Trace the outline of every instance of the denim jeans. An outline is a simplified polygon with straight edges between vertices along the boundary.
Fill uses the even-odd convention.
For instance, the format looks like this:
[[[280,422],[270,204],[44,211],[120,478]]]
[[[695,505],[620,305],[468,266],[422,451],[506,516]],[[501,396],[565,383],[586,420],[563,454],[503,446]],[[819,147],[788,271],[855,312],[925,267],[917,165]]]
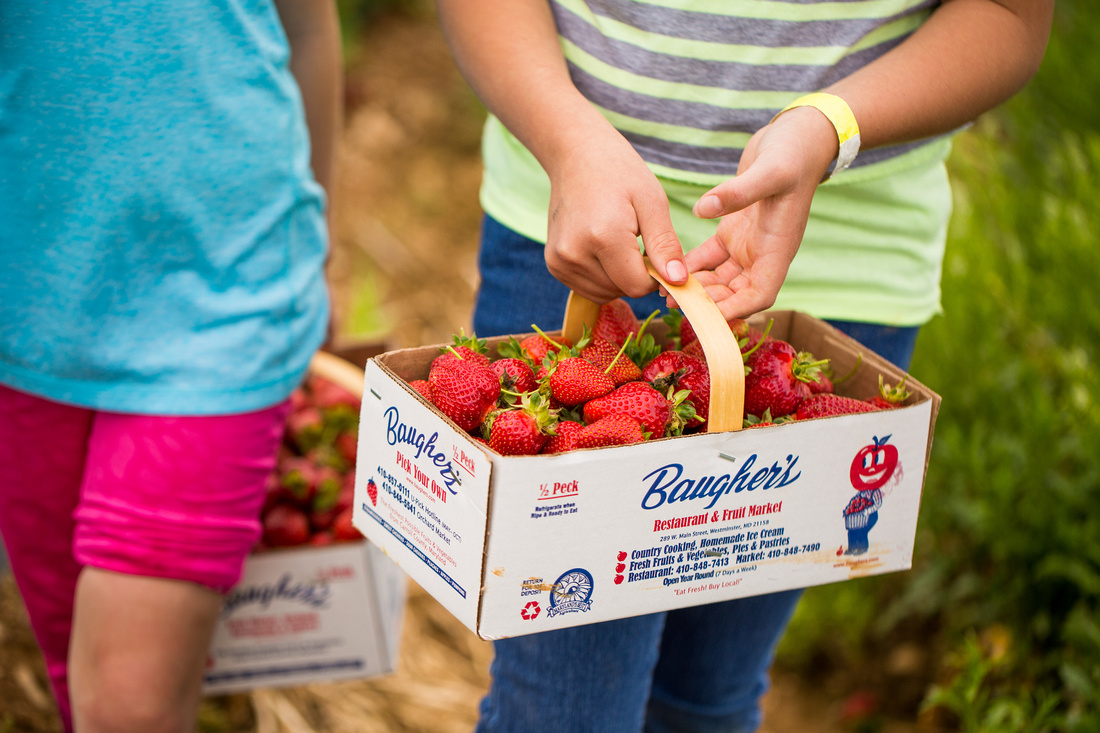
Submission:
[[[761,720],[759,701],[767,687],[773,653],[803,591],[794,590],[495,641],[491,689],[481,703],[478,733],[747,733],[757,730]],[[544,330],[559,329],[569,291],[546,271],[542,244],[529,240],[488,217],[484,218],[479,259],[482,281],[476,302],[473,326],[478,337],[530,332],[534,323]],[[906,368],[911,359],[917,328],[894,328],[862,323],[833,322],[839,328],[879,354]],[[658,309],[666,310],[664,299],[655,293],[631,303],[641,319]]]

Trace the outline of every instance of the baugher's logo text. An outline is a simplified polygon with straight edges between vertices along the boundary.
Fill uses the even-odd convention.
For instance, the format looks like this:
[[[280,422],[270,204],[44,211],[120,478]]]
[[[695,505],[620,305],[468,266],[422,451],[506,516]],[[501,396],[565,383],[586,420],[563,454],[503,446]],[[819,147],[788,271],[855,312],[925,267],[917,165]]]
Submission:
[[[438,450],[436,443],[439,436],[438,432],[433,433],[429,438],[415,428],[402,422],[396,407],[391,406],[385,411],[387,441],[389,445],[405,444],[413,447],[415,451],[414,459],[424,455],[440,470],[439,474],[443,480],[446,487],[451,494],[457,495],[457,490],[453,487],[458,481],[457,471],[445,452]]]
[[[758,459],[757,453],[744,460],[736,474],[711,475],[694,478],[683,478],[684,467],[677,463],[671,463],[655,470],[643,478],[651,482],[641,502],[642,509],[657,509],[667,503],[682,502],[692,500],[711,499],[705,508],[710,509],[725,494],[747,491],[773,489],[788,485],[800,478],[801,472],[793,473],[799,457],[788,455],[783,466],[777,461],[770,466],[752,470]]]
[[[276,583],[266,584],[246,585],[235,588],[229,593],[224,602],[222,615],[227,616],[240,607],[250,604],[256,604],[266,609],[274,600],[283,600],[297,602],[316,608],[322,608],[327,604],[332,592],[328,584],[309,581],[294,581],[289,573],[284,573]]]

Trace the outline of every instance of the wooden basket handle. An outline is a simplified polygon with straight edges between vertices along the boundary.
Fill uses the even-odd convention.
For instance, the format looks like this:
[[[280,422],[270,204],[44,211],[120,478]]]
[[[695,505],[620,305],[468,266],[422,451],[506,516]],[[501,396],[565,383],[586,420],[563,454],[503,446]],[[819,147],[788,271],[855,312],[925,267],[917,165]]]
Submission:
[[[340,387],[361,400],[364,392],[364,370],[349,362],[328,352],[318,351],[312,356],[309,368],[310,372],[327,380]]]
[[[690,276],[685,285],[671,285],[662,278],[647,258],[645,264],[650,275],[662,285],[674,298],[697,334],[708,363],[711,389],[707,432],[725,432],[741,430],[743,425],[745,371],[742,356],[736,337],[714,302],[695,278]],[[593,329],[598,318],[599,305],[571,291],[567,305],[562,330],[563,336],[575,343],[580,339],[585,325],[590,333]]]

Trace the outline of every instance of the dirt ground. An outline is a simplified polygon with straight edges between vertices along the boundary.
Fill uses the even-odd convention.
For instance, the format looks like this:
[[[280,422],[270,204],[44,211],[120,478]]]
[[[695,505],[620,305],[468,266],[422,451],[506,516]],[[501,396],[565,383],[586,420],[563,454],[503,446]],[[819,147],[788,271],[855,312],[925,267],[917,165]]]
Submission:
[[[484,112],[455,69],[431,14],[391,15],[372,23],[351,53],[347,83],[347,121],[334,206],[334,245],[331,278],[341,339],[374,340],[393,347],[445,342],[460,328],[467,328],[477,281],[476,246],[479,215],[477,192],[480,176],[479,137]],[[492,644],[480,640],[412,583],[397,673],[376,679],[209,698],[203,705],[200,730],[223,733],[304,733],[310,731],[375,731],[391,733],[461,733],[473,729],[477,703],[488,686]],[[49,697],[44,670],[13,581],[5,571],[0,577],[0,733],[45,733],[60,730]],[[839,733],[856,729],[840,720],[851,690],[778,672],[765,699],[765,733]],[[906,722],[882,721],[860,730],[899,733],[928,730]],[[385,316],[369,320],[363,314],[379,307]]]

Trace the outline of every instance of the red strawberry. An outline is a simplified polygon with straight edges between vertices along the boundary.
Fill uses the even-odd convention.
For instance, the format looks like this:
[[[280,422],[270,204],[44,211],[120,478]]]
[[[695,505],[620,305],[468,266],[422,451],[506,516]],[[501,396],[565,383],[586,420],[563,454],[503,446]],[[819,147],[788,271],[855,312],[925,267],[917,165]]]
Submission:
[[[807,397],[799,406],[794,417],[799,420],[876,411],[880,409],[862,400],[829,393],[823,393]]]
[[[333,544],[336,541],[334,536],[331,531],[325,530],[318,531],[311,535],[307,543],[309,546],[325,546]]]
[[[581,357],[609,375],[616,386],[641,378],[641,370],[626,354],[624,349],[625,345],[616,346],[611,342],[599,336],[594,336],[588,346],[582,349],[580,353]],[[632,335],[627,338],[632,339]]]
[[[811,394],[809,382],[816,381],[820,372],[820,367],[828,362],[815,360],[806,352],[797,352],[789,343],[775,339],[769,339],[759,344],[747,359],[746,368],[744,410],[746,414],[761,415],[767,409],[776,418],[793,413],[801,402]]]
[[[448,361],[454,359],[458,359],[488,364],[490,360],[487,354],[487,340],[478,338],[473,334],[467,338],[463,331],[458,334],[453,335],[453,345],[447,346],[441,348],[442,353],[436,360]]]
[[[580,423],[567,420],[560,420],[555,427],[555,433],[550,438],[544,446],[541,452],[547,454],[566,452],[576,449],[576,439],[579,433],[583,430],[584,426]]]
[[[286,421],[285,434],[291,445],[301,453],[308,451],[320,444],[324,430],[324,415],[318,407],[311,405],[289,413]]]
[[[705,362],[686,355],[683,351],[669,350],[657,355],[643,370],[642,378],[651,383],[661,394],[668,394],[670,388],[675,392],[682,390],[690,391],[685,400],[691,405],[696,419],[684,427],[697,431],[705,430],[706,422],[709,413],[710,385],[709,369]]]
[[[276,504],[267,511],[262,517],[263,541],[268,547],[285,547],[303,544],[310,538],[310,526],[309,521],[305,513],[299,509],[288,504]]]
[[[502,390],[517,393],[523,393],[535,390],[538,386],[531,366],[524,359],[509,357],[492,362],[491,366],[500,379]]]
[[[410,386],[426,400],[430,402],[432,401],[431,394],[431,384],[426,380],[421,379],[419,380],[413,380],[408,383]]]
[[[537,419],[525,411],[517,409],[510,409],[496,413],[491,419],[488,442],[489,447],[503,455],[532,455],[538,453],[549,438],[539,427]]]
[[[686,355],[704,362],[706,362],[706,356],[700,341],[696,340],[691,342],[686,346],[682,347],[682,352]]]
[[[357,457],[357,444],[358,440],[356,432],[350,431],[342,431],[337,436],[335,440],[335,447],[342,458],[348,463],[354,465]]]
[[[787,416],[773,420],[770,411],[766,411],[760,416],[750,414],[745,416],[743,423],[744,428],[751,428],[773,426],[778,424],[792,421],[794,418],[791,416]]]
[[[599,337],[615,345],[616,350],[624,344],[629,337],[639,335],[639,322],[628,302],[621,298],[603,304],[599,308],[597,320],[593,328],[593,337]]]
[[[583,412],[585,422],[591,424],[609,415],[620,414],[629,416],[640,422],[645,430],[654,438],[664,437],[673,415],[673,407],[671,401],[647,383],[639,381],[624,384],[605,396],[585,402]]]
[[[291,412],[296,412],[312,405],[312,398],[302,385],[294,389],[290,397],[290,406]]]
[[[349,508],[339,514],[333,524],[332,530],[334,537],[337,541],[345,541],[362,539],[363,535],[359,531],[353,524],[353,510]]]
[[[548,440],[558,416],[547,407],[542,395],[535,391],[522,395],[518,408],[501,410],[491,414],[483,426],[483,433],[487,438],[489,447],[503,455],[533,455],[539,452]]]
[[[313,404],[320,408],[325,409],[342,405],[352,408],[357,414],[362,400],[347,390],[324,378],[311,374],[307,379],[307,385],[312,397]]]
[[[523,357],[530,361],[535,366],[540,365],[548,354],[559,352],[561,349],[572,345],[568,339],[560,336],[556,342],[545,335],[536,333],[523,339],[518,344],[518,348]]]
[[[881,409],[891,409],[903,404],[910,394],[903,386],[908,376],[907,374],[896,386],[890,386],[885,384],[881,373],[879,376],[879,393],[867,399],[867,402]]]
[[[281,490],[279,498],[283,500],[290,500],[304,504],[311,502],[317,490],[321,477],[320,473],[321,469],[314,461],[307,457],[294,455],[282,455],[276,467]]]
[[[555,400],[566,406],[576,406],[609,393],[615,388],[615,384],[609,376],[582,357],[567,357],[553,363],[546,378],[551,394]]]
[[[489,412],[495,407],[500,394],[500,383],[497,375],[490,366],[457,359],[434,367],[429,376],[433,404],[463,430],[469,433],[476,431]]]
[[[701,350],[701,346],[698,342],[698,336],[691,324],[678,309],[673,309],[663,319],[670,326],[670,335],[679,336],[679,346],[677,350],[685,351],[691,345],[697,345],[693,348]],[[761,333],[742,319],[734,319],[727,322],[731,331],[737,339],[743,351],[746,349],[745,342],[754,331],[758,337],[753,341],[753,345]]]
[[[311,525],[314,530],[324,530],[330,527],[337,513],[336,506],[346,482],[342,477],[336,476],[329,480],[325,480],[314,493],[309,504],[309,517]]]
[[[377,493],[378,495],[377,485],[373,479],[373,477],[366,482],[366,490],[369,497],[373,506],[377,504]]]
[[[818,380],[809,382],[810,391],[814,394],[829,393],[834,392],[834,384],[828,369],[823,368],[819,374]]]
[[[642,442],[648,439],[641,423],[628,415],[620,414],[611,414],[596,421],[582,428],[577,434],[573,443],[576,449],[623,445]]]

